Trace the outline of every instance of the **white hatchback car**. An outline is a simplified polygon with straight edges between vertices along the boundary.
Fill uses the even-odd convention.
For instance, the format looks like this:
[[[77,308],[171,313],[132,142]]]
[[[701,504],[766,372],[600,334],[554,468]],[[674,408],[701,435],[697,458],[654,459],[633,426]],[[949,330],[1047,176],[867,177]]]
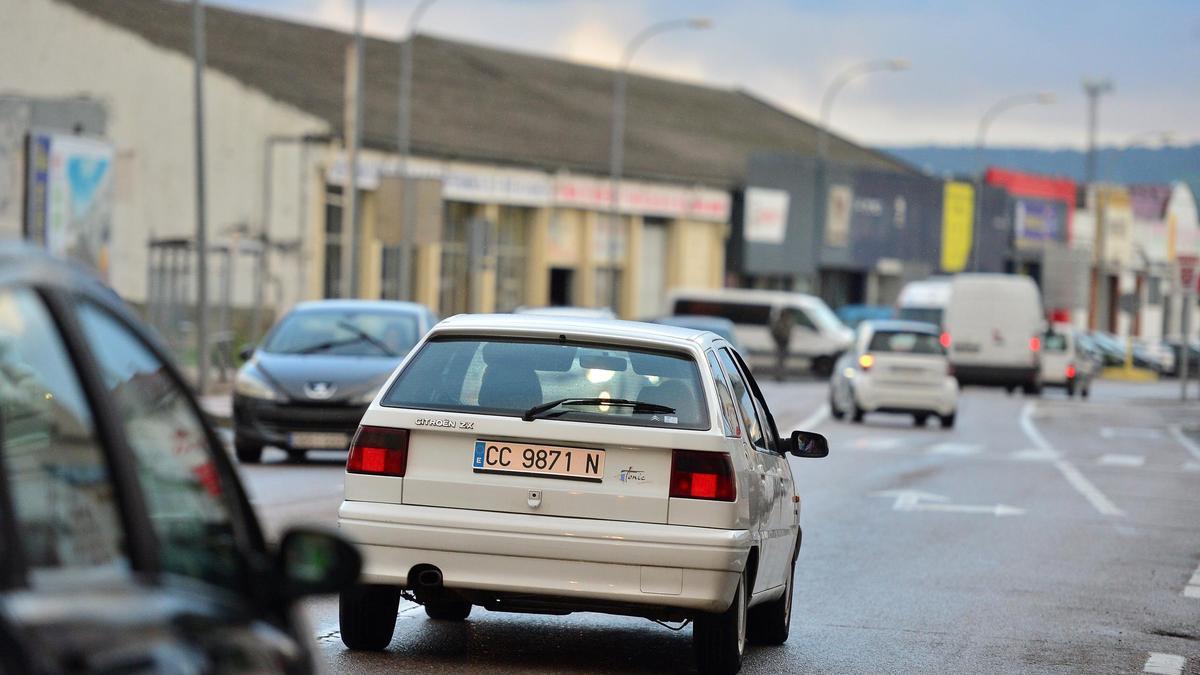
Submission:
[[[954,427],[959,389],[944,346],[945,339],[935,325],[908,321],[866,321],[859,326],[853,347],[837,362],[830,384],[830,414],[837,420],[849,414],[854,422],[861,422],[867,412],[912,413],[916,426],[924,426],[929,416],[937,415],[943,428]]]
[[[400,593],[409,593],[433,619],[463,620],[476,604],[489,610],[559,614],[590,611],[693,623],[697,665],[705,672],[736,672],[747,640],[778,644],[788,639],[793,571],[801,540],[800,505],[787,456],[824,457],[829,447],[821,435],[799,431],[782,438],[757,386],[738,353],[714,333],[643,323],[513,315],[457,315],[436,325],[398,369],[365,414],[348,456],[340,532],[359,544],[365,559],[362,585],[340,596],[341,639],[352,649],[383,649],[392,641]]]

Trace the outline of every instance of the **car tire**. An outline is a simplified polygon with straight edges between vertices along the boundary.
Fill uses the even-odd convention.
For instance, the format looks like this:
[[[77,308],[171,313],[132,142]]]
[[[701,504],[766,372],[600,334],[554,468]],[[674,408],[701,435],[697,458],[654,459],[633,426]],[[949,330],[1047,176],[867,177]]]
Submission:
[[[1042,392],[1042,386],[1038,383],[1029,383],[1022,386],[1022,389],[1025,396],[1040,396]]]
[[[339,619],[341,639],[346,647],[353,650],[382,651],[391,643],[397,618],[400,591],[398,587],[375,585],[356,585],[340,593],[339,604]]]
[[[748,640],[756,644],[777,646],[785,643],[789,636],[793,597],[793,581],[795,573],[795,558],[793,558],[783,595],[779,598],[759,605],[749,610],[747,633]]]
[[[854,402],[852,412],[852,421],[855,423],[862,423],[864,419],[865,412]]]
[[[840,420],[844,418],[846,413],[836,405],[836,396],[831,392],[829,399],[830,414],[833,419]]]
[[[926,426],[928,419],[928,413],[918,413],[913,415],[914,427],[922,427]]]
[[[1009,385],[1005,387],[1006,393],[1011,396],[1015,391],[1016,387],[1011,385]]]
[[[235,438],[235,455],[239,462],[249,464],[256,464],[261,462],[263,447],[262,445],[238,441]]]
[[[471,603],[455,599],[442,599],[428,601],[424,603],[425,612],[430,619],[448,621],[463,621],[470,615],[472,608]]]
[[[698,672],[702,674],[721,675],[737,673],[740,669],[745,648],[748,619],[748,608],[747,575],[743,571],[729,608],[722,613],[700,615],[694,619],[693,634],[693,644]]]
[[[942,429],[949,429],[953,428],[955,423],[956,417],[956,412],[951,413],[951,414],[939,417],[940,422]]]
[[[1074,398],[1076,393],[1076,389],[1074,381],[1068,381],[1066,388],[1066,394],[1068,398]]]
[[[1081,397],[1084,399],[1088,399],[1090,394],[1090,386],[1086,387],[1084,387],[1081,392]]]

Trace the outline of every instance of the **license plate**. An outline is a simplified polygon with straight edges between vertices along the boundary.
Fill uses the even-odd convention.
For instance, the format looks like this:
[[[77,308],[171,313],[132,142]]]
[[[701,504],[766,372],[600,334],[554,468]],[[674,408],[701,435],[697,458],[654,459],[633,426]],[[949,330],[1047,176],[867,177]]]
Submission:
[[[975,353],[980,351],[980,346],[975,343],[959,343],[954,346],[955,351]]]
[[[475,441],[472,463],[473,470],[478,473],[500,473],[530,475],[555,478],[601,482],[604,470],[605,450],[537,445],[480,439]]]
[[[350,439],[346,433],[322,432],[296,432],[289,435],[289,443],[293,448],[316,449],[348,449]]]
[[[925,369],[918,367],[896,366],[890,368],[891,372],[898,374],[913,375],[925,373]]]

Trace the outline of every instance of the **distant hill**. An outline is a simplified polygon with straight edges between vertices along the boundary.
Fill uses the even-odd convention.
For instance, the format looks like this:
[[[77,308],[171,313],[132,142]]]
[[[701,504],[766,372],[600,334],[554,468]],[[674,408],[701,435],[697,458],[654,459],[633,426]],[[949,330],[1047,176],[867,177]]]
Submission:
[[[1163,183],[1180,180],[1190,183],[1194,193],[1200,196],[1200,145],[1157,148],[1101,148],[1097,153],[1097,180],[1123,183]],[[1085,153],[1077,150],[1051,150],[1020,148],[986,148],[983,154],[986,165],[1083,180]],[[879,148],[932,174],[942,176],[968,175],[977,172],[977,157],[974,147],[940,146],[881,147]]]

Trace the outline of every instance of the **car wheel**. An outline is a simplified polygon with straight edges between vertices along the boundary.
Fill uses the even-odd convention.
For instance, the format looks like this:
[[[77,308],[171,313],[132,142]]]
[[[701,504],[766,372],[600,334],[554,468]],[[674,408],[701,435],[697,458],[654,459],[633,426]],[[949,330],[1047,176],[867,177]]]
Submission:
[[[454,599],[442,599],[428,601],[424,603],[425,612],[430,619],[449,621],[463,621],[468,617],[472,609],[471,603]]]
[[[839,420],[843,419],[845,416],[845,411],[838,407],[836,400],[836,395],[831,391],[829,399],[830,414],[834,419]]]
[[[1076,393],[1076,389],[1074,381],[1068,381],[1066,388],[1066,393],[1069,398],[1073,398]]]
[[[858,403],[853,403],[852,414],[852,421],[856,423],[862,423],[866,412],[862,410],[857,404]]]
[[[261,445],[243,442],[235,440],[235,455],[240,463],[255,464],[261,462],[263,450],[263,446]]]
[[[1042,386],[1038,383],[1029,383],[1022,386],[1023,392],[1026,396],[1040,396],[1042,392]]]
[[[1090,392],[1090,386],[1082,389],[1081,393],[1081,397],[1084,399],[1088,399]]]
[[[1012,395],[1015,391],[1015,386],[1009,385],[1005,387],[1006,392],[1008,395]]]
[[[716,614],[704,614],[694,619],[693,636],[693,644],[698,672],[705,674],[721,675],[737,673],[740,669],[745,648],[748,617],[747,575],[743,571],[732,602],[726,611]]]
[[[955,412],[945,416],[940,416],[940,424],[943,429],[948,429],[953,428],[955,423],[956,417],[956,412]]]
[[[783,595],[778,599],[758,605],[750,610],[747,633],[749,640],[757,644],[772,645],[780,645],[785,643],[789,636],[793,596],[793,580],[795,572],[795,558],[793,558]]]
[[[925,427],[928,419],[928,414],[924,413],[919,413],[913,415],[914,426],[919,427]]]
[[[381,651],[389,645],[393,636],[398,610],[400,589],[392,586],[368,585],[356,585],[340,593],[339,610],[339,618],[341,638],[346,647],[353,650]]]

